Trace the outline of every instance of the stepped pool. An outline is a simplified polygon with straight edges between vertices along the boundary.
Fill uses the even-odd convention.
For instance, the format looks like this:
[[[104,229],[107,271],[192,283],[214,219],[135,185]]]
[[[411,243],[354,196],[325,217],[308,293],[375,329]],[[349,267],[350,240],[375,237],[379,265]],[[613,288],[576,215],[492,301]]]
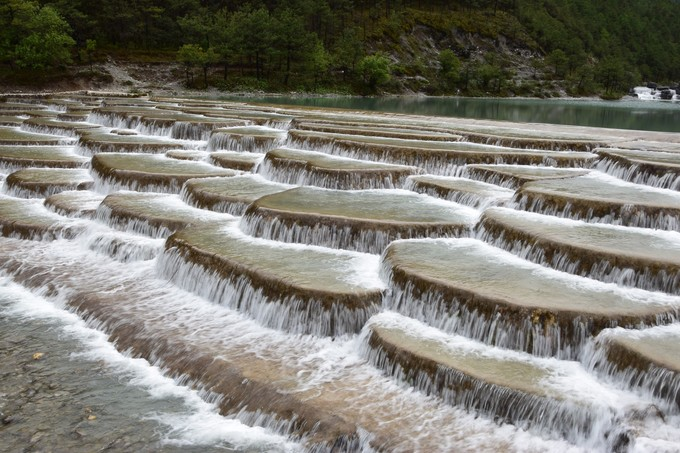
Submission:
[[[678,184],[680,133],[525,123],[220,101],[71,93],[60,95],[16,95],[0,105],[0,291],[0,451],[455,452],[680,452],[680,195]]]

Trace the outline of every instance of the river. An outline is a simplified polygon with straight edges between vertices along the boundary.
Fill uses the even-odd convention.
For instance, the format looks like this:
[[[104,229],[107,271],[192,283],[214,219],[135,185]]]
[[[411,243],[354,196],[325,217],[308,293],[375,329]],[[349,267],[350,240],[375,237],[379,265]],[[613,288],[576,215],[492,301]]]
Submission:
[[[374,111],[410,114],[495,120],[528,123],[545,123],[623,129],[675,132],[680,132],[680,102],[660,101],[646,101],[630,98],[618,101],[605,101],[593,99],[540,99],[494,98],[430,97],[318,97],[274,96],[253,97],[247,96],[249,102]],[[235,100],[244,98],[229,97],[225,99]]]

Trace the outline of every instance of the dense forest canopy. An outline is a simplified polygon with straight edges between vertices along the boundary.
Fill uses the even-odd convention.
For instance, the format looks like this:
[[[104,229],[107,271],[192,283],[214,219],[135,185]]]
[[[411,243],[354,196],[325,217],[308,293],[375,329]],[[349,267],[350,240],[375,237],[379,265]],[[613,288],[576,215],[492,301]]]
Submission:
[[[247,2],[228,0],[54,0],[50,1],[2,0],[0,6],[0,64],[9,68],[40,71],[76,62],[90,64],[96,53],[116,51],[130,54],[155,51],[157,55],[176,57],[185,65],[187,84],[220,84],[225,87],[246,80],[258,87],[288,89],[348,86],[369,92],[390,88],[391,75],[401,76],[425,91],[433,93],[520,92],[527,78],[512,60],[511,52],[540,57],[530,60],[534,78],[560,80],[576,94],[621,91],[646,79],[667,83],[680,81],[680,3],[673,0],[409,0],[258,0]]]

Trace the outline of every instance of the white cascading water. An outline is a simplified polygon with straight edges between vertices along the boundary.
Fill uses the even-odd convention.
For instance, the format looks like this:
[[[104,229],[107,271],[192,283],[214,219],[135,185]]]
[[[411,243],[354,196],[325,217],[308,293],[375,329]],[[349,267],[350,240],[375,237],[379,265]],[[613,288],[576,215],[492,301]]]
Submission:
[[[329,225],[313,229],[296,224],[284,225],[243,214],[245,206],[234,200],[215,205],[212,213],[193,207],[197,202],[182,184],[134,184],[84,169],[79,172],[93,176],[95,194],[120,196],[120,213],[103,201],[89,217],[42,206],[43,198],[15,200],[32,194],[4,188],[13,167],[0,174],[0,219],[0,305],[3,327],[26,331],[37,324],[78,346],[70,360],[75,364],[102,361],[106,375],[136,398],[104,401],[111,411],[143,414],[138,429],[146,430],[158,449],[297,452],[302,451],[386,451],[659,452],[680,450],[679,374],[657,365],[645,373],[617,369],[609,354],[609,343],[634,329],[608,328],[593,337],[586,322],[574,326],[569,336],[561,336],[558,325],[536,324],[529,318],[517,324],[500,312],[492,319],[464,305],[445,300],[438,281],[405,281],[390,250],[380,255],[397,237],[368,228],[349,241],[349,232]],[[431,206],[463,212],[469,225],[463,234],[444,234],[435,227],[421,235],[439,239],[419,239],[424,244],[444,240],[443,247],[478,246],[490,264],[529,269],[536,277],[630,301],[670,307],[654,319],[658,328],[639,321],[640,337],[680,335],[674,310],[680,310],[679,296],[648,291],[645,274],[624,275],[625,270],[591,269],[606,284],[576,274],[574,262],[559,254],[546,264],[539,248],[478,229],[477,240],[464,238],[483,212],[501,203],[512,208],[591,222],[627,225],[675,238],[679,220],[675,214],[615,213],[598,217],[538,198],[517,196],[510,204],[510,189],[485,185],[486,195],[453,191],[447,200],[436,200],[437,190],[418,189],[410,179],[405,188],[423,192],[404,205],[426,199]],[[210,134],[211,130],[178,121],[172,127],[143,124],[136,115],[117,111],[90,113],[87,122],[109,128],[135,129],[139,138],[167,139],[187,149],[265,152],[282,144],[359,159],[391,159],[389,155],[290,137],[291,117],[274,115],[264,124]],[[373,334],[380,329],[396,331],[398,339],[436,345],[435,352],[528,368],[545,375],[535,394],[441,365],[433,372],[408,362],[408,353],[396,354],[375,346]],[[207,250],[200,257],[190,240],[175,231],[185,227],[198,236],[214,230],[225,234],[213,236],[235,261],[233,275],[226,278]],[[415,165],[435,175],[463,178],[468,174],[462,164],[415,157],[390,163]],[[249,182],[255,184],[269,176],[288,184],[333,186],[331,182],[265,167]],[[350,296],[330,297],[314,284],[332,271]],[[88,157],[100,153],[96,139],[85,147],[65,139],[74,151]],[[124,203],[126,191],[144,192],[132,209]],[[274,298],[262,281],[291,291]],[[276,396],[263,402],[239,386]],[[262,263],[248,264],[255,246],[263,251]],[[278,266],[265,263],[267,251],[282,258]],[[364,302],[374,296],[377,302],[355,307],[354,293]],[[30,127],[31,133],[50,134],[57,129]],[[386,193],[405,195],[385,181]],[[20,232],[34,229],[31,239],[18,239]],[[324,257],[322,267],[308,257],[313,254]],[[141,145],[135,152],[159,152]],[[58,228],[41,229],[51,219]],[[657,287],[676,287],[660,279]],[[136,422],[121,415],[120,424]],[[524,260],[552,266],[550,270]]]

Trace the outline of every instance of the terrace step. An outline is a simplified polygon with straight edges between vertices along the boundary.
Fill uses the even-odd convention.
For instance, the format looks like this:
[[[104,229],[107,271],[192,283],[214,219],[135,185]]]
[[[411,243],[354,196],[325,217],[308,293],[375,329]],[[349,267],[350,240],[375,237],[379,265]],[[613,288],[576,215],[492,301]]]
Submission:
[[[173,193],[179,193],[183,184],[188,180],[193,178],[227,176],[234,176],[241,173],[234,170],[224,169],[202,162],[173,159],[160,155],[129,153],[107,153],[94,156],[91,163],[93,173],[97,179],[97,184],[111,190],[126,189]]]
[[[677,321],[680,305],[680,298],[663,294],[619,287],[545,268],[473,239],[423,239],[392,242],[383,255],[383,270],[393,289],[386,306],[438,328],[490,344],[532,353],[538,356],[578,357],[588,339],[606,328],[620,326],[628,328],[665,324]]]
[[[311,185],[331,189],[373,189],[402,187],[407,177],[422,172],[415,167],[372,162],[329,155],[324,153],[286,148],[280,148],[267,152],[259,172],[268,179],[279,182],[298,185]]]
[[[467,236],[478,215],[478,211],[465,206],[402,190],[376,190],[350,191],[330,190],[311,187],[299,187],[263,197],[252,203],[242,219],[242,228],[252,235],[280,241],[324,246],[378,254],[393,240],[402,238]]]
[[[5,183],[5,192],[11,195],[24,198],[45,197],[67,190],[87,190],[93,187],[94,182],[87,169],[58,168],[28,168],[15,171],[7,176]]]
[[[267,326],[296,333],[337,336],[360,331],[367,319],[378,310],[382,295],[382,284],[377,278],[377,256],[320,248],[304,247],[248,237],[239,231],[236,224],[228,225],[214,223],[191,227],[173,234],[167,241],[165,254],[160,257],[162,273],[180,287],[213,301],[245,312]],[[373,265],[373,271],[368,270],[367,265]]]
[[[664,189],[659,189],[626,182],[598,172],[593,172],[587,175],[566,179],[557,179],[531,182],[524,185],[517,193],[516,202],[519,208],[529,211],[597,223],[607,223],[618,225],[680,231],[680,192]]]
[[[490,208],[485,211],[478,226],[478,237],[495,246],[509,251],[525,259],[566,272],[603,281],[655,291],[680,294],[680,233],[600,224],[594,224],[502,208]]]
[[[193,206],[218,212],[223,212],[238,216],[243,215],[250,204],[262,197],[291,189],[294,186],[268,181],[259,175],[246,174],[229,177],[222,177],[191,179],[186,182],[180,194],[185,202]]]

